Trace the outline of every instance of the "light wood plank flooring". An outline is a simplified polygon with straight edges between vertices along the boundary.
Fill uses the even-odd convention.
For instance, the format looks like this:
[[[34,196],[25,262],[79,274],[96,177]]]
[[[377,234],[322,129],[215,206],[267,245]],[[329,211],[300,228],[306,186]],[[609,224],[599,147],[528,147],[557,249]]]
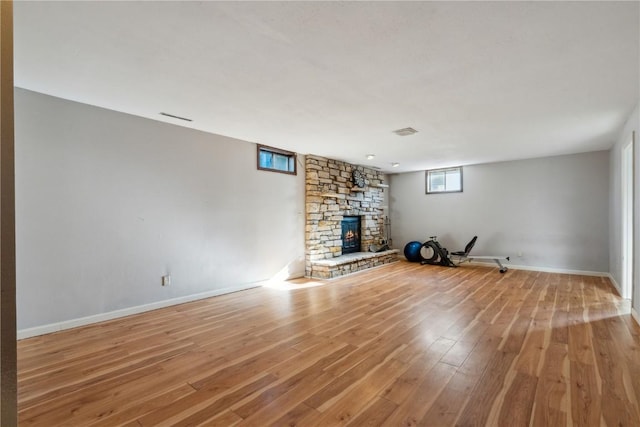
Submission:
[[[19,417],[21,426],[198,426],[332,426],[413,426],[640,426],[640,329],[628,314],[628,303],[617,296],[608,279],[512,270],[503,275],[494,268],[467,266],[455,269],[401,262],[322,283],[300,280],[298,290],[259,288],[22,341],[18,343]]]

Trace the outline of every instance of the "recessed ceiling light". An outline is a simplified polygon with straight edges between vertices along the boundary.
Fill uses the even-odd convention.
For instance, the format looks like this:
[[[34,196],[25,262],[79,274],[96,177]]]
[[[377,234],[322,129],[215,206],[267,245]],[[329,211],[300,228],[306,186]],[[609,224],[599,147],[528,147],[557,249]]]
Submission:
[[[410,127],[406,127],[408,128],[399,129],[394,131],[393,132],[400,136],[407,136],[412,135],[418,132],[418,131]]]
[[[160,114],[164,116],[173,118],[185,121],[191,122],[193,120],[187,118],[178,116],[171,114],[163,112],[160,112]]]
[[[400,164],[396,162],[392,162],[394,163],[391,163],[391,166],[394,168],[399,167]]]
[[[366,157],[369,160],[371,160],[375,158],[375,154],[367,154]]]

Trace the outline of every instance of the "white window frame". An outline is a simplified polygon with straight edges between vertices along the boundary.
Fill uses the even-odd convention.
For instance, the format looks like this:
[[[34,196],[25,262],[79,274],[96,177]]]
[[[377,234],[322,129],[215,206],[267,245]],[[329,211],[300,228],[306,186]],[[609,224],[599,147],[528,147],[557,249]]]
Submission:
[[[461,165],[457,167],[453,167],[437,169],[429,170],[428,169],[425,173],[426,194],[431,194],[454,193],[463,192],[463,170]],[[452,171],[458,171],[460,179],[460,183],[459,189],[451,190],[446,189],[446,173]],[[435,190],[431,188],[431,175],[438,173],[443,173],[444,171],[445,177],[445,190]]]

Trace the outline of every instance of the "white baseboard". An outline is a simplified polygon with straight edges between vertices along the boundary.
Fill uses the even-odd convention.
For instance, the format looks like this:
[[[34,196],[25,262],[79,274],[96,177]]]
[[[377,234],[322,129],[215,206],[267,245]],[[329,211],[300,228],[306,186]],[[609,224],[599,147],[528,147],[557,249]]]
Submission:
[[[262,286],[263,282],[254,282],[240,286],[223,288],[196,294],[185,296],[127,308],[70,320],[19,330],[17,332],[17,339],[19,340],[87,325],[110,320],[189,302],[244,290]],[[620,291],[619,286],[610,273],[552,268],[513,265],[509,264],[503,264],[510,269],[536,271],[604,277],[609,277],[619,293]],[[489,262],[473,262],[473,264],[477,264],[495,267],[495,263]],[[632,314],[635,320],[640,324],[640,317],[636,311],[632,309]]]
[[[575,270],[559,268],[533,266],[515,265],[503,262],[503,265],[509,269],[518,270],[536,271],[552,273],[567,274],[581,275],[585,276],[608,277],[611,275],[607,272],[602,272],[579,270]],[[488,266],[497,267],[497,265],[493,262],[478,262],[474,261],[472,264],[484,265]]]
[[[622,293],[620,285],[617,282],[611,273],[608,273],[607,277],[608,277],[615,288],[618,294],[618,295],[622,296]]]
[[[535,266],[515,265],[501,260],[502,264],[509,269],[518,270],[536,271],[563,274],[570,274],[601,277],[610,277],[609,272],[603,272],[580,270],[573,270],[569,269]],[[496,263],[492,261],[471,261],[470,264],[497,267]],[[400,257],[398,258],[407,261],[406,257]]]
[[[640,316],[637,311],[633,308],[631,308],[631,313],[632,317],[636,322],[638,325],[639,327],[640,325]]]
[[[70,320],[19,330],[17,332],[17,339],[19,340],[87,325],[104,321],[111,320],[131,315],[189,302],[244,290],[261,286],[261,282],[255,282],[241,286],[222,288],[200,293],[156,302],[127,308]]]

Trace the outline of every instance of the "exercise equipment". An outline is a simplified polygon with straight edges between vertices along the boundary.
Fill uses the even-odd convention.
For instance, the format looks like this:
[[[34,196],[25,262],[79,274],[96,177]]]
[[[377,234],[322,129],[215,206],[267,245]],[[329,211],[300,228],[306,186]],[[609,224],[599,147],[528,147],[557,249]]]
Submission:
[[[456,258],[454,262],[458,265],[464,262],[470,262],[476,260],[492,260],[498,265],[500,273],[505,273],[509,269],[502,264],[501,260],[511,261],[509,256],[480,256],[470,255],[471,250],[475,244],[478,236],[474,236],[472,240],[466,245],[464,251],[452,252],[451,255]]]
[[[448,251],[440,245],[435,236],[431,236],[429,240],[423,243],[417,241],[413,241],[406,244],[404,250],[404,254],[407,260],[411,262],[419,262],[422,264],[436,264],[450,266],[453,264],[448,256]]]
[[[477,240],[477,236],[474,236],[466,245],[464,250],[449,253],[437,240],[437,236],[431,236],[429,240],[423,243],[415,241],[409,242],[404,249],[404,254],[408,261],[413,262],[419,262],[422,264],[439,265],[452,267],[456,267],[465,262],[470,262],[476,260],[490,260],[494,262],[498,265],[500,273],[505,273],[509,269],[501,263],[502,260],[510,260],[509,256],[475,256],[469,255]]]
[[[423,258],[421,261],[421,264],[426,264],[448,266],[454,267],[456,266],[450,258],[447,249],[441,246],[437,240],[437,236],[431,236],[429,240],[422,244],[423,249],[420,253]]]
[[[404,250],[404,254],[406,259],[410,262],[419,262],[423,259],[420,252],[422,247],[422,243],[417,241],[413,241],[406,244]]]

